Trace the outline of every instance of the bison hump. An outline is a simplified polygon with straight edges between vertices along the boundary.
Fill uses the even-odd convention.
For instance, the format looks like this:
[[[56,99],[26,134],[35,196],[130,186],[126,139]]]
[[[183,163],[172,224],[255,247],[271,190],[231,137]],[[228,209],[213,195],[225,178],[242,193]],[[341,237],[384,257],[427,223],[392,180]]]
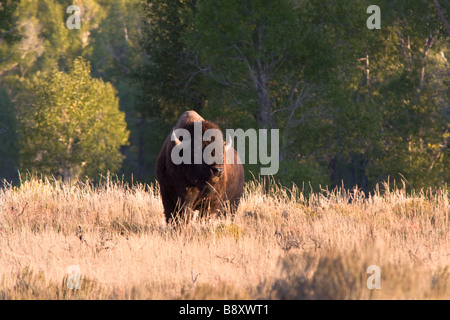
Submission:
[[[176,129],[185,127],[186,125],[197,121],[204,121],[206,120],[202,117],[196,112],[192,110],[184,112],[181,116],[180,116],[176,125],[175,128]]]

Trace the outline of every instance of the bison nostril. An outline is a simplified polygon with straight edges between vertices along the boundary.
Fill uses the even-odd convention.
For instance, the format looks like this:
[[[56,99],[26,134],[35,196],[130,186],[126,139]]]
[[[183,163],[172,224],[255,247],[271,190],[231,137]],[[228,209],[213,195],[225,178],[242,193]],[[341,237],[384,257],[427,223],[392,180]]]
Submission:
[[[224,168],[222,167],[213,167],[212,169],[211,167],[212,174],[215,176],[220,176],[223,172]]]

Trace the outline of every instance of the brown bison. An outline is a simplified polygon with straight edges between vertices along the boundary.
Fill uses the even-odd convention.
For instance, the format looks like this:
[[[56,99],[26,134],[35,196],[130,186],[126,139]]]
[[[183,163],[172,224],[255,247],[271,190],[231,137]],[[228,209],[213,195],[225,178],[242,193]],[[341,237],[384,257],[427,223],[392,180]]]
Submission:
[[[244,179],[244,170],[237,152],[231,146],[231,141],[227,145],[223,140],[221,130],[215,123],[205,120],[196,111],[188,111],[182,114],[172,132],[165,140],[157,160],[156,173],[160,188],[165,216],[167,223],[177,223],[181,221],[189,221],[190,217],[195,210],[199,210],[200,217],[205,217],[209,213],[216,214],[223,213],[227,203],[233,216],[237,208],[243,191]],[[195,125],[199,128],[201,123],[201,137],[210,129],[216,129],[220,134],[221,138],[219,147],[223,149],[223,161],[208,162],[203,159],[195,161],[194,156],[199,154],[198,149],[194,150],[194,142],[190,147],[190,161],[175,164],[172,157],[172,150],[183,141],[176,134],[177,129],[183,129],[190,133],[190,137],[194,137]],[[202,153],[215,139],[202,139],[201,144]],[[227,163],[226,159],[227,154],[235,156],[231,164]]]

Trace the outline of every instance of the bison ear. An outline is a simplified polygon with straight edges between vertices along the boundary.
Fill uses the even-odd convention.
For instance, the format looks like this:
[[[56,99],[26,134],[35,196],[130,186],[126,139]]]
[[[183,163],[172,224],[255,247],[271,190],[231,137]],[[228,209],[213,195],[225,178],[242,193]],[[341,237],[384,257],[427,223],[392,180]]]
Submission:
[[[175,145],[177,145],[181,144],[181,142],[177,137],[175,133],[175,131],[173,128],[171,136],[171,140],[175,142]]]
[[[227,136],[228,141],[226,143],[225,148],[225,152],[226,152],[231,149],[232,145],[232,139],[230,135],[228,133]]]

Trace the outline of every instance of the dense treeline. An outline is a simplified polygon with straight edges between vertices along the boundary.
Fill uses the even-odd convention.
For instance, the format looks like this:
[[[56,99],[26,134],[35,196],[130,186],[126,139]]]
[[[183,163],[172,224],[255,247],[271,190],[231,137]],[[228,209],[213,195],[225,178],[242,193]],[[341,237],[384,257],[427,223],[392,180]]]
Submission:
[[[450,4],[448,0],[376,1],[245,0],[82,0],[75,4],[80,7],[81,29],[69,29],[65,22],[74,13],[65,11],[72,1],[58,0],[15,1],[7,0],[0,3],[0,177],[10,180],[17,179],[17,170],[53,175],[62,179],[92,177],[109,170],[129,178],[150,181],[154,178],[154,166],[160,146],[179,115],[186,110],[193,109],[225,128],[263,128],[280,130],[280,169],[275,178],[287,184],[359,186],[369,191],[377,182],[405,178],[411,187],[445,186],[449,181],[450,97]],[[369,29],[365,24],[370,15],[365,10],[373,3],[381,8],[381,29]],[[259,172],[257,164],[245,166],[249,177]]]

